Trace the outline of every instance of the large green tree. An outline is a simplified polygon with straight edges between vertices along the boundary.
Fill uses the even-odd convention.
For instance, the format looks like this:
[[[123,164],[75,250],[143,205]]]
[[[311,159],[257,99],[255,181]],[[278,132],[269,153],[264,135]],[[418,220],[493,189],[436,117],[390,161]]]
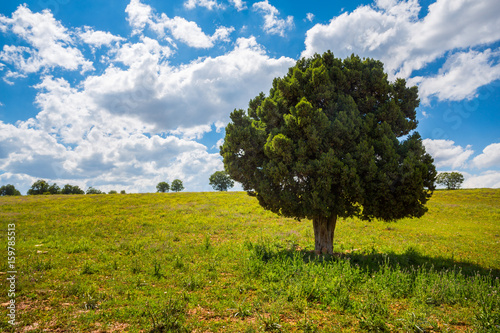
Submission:
[[[28,191],[27,194],[30,195],[39,195],[47,193],[50,193],[49,190],[51,187],[45,180],[41,179],[34,182],[31,187]]]
[[[209,178],[209,185],[211,185],[215,191],[226,191],[231,188],[234,187],[234,182],[225,171],[215,171]]]
[[[8,184],[7,185],[1,186],[0,189],[0,196],[19,196],[21,195],[20,191],[17,190],[14,185]]]
[[[177,179],[175,179],[172,183],[170,187],[170,189],[174,192],[178,192],[184,190],[183,182],[181,180]]]
[[[261,206],[278,214],[299,219],[306,218],[313,220],[316,251],[332,253],[334,232],[338,216],[344,218],[353,216],[368,220],[377,218],[388,221],[408,217],[421,217],[427,210],[425,204],[432,195],[436,173],[432,158],[424,149],[420,135],[414,131],[417,127],[416,110],[419,104],[417,87],[407,87],[404,79],[398,79],[390,83],[380,61],[352,56],[343,60],[334,57],[330,52],[307,59],[300,59],[284,78],[276,78],[267,97],[262,93],[250,101],[248,110],[234,110],[231,114],[231,122],[227,125],[225,140],[221,150],[226,170],[233,180],[240,182],[249,195],[256,196]]]
[[[450,190],[459,189],[464,180],[464,176],[461,173],[457,172],[441,172],[437,177],[436,182],[439,184],[446,186],[446,188]]]
[[[61,194],[85,194],[85,193],[79,186],[75,185],[66,184],[61,191]]]
[[[159,182],[156,187],[158,192],[164,193],[169,191],[170,187],[170,185],[166,182],[162,181],[164,182]]]

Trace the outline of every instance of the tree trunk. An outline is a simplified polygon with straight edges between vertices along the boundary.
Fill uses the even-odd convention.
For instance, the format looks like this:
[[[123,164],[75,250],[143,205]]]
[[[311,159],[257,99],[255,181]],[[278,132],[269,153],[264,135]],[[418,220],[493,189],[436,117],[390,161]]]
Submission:
[[[330,217],[319,217],[313,218],[313,224],[315,239],[315,252],[318,254],[323,253],[333,254],[333,246],[334,232],[336,225],[337,216],[332,216]]]

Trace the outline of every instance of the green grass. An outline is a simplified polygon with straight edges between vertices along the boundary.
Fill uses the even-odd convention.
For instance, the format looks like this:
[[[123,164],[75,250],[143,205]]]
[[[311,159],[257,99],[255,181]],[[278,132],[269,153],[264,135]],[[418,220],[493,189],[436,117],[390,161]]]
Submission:
[[[429,203],[429,212],[421,219],[407,219],[393,223],[348,219],[337,222],[333,256],[315,256],[312,223],[279,217],[260,208],[256,200],[243,193],[195,193],[0,197],[0,210],[2,249],[6,255],[7,224],[16,223],[16,250],[18,277],[16,288],[17,329],[8,324],[6,305],[0,307],[0,331],[108,332],[113,331],[144,332],[352,332],[378,331],[397,332],[500,331],[500,190],[461,190],[457,191],[437,191]],[[0,281],[1,303],[7,302],[7,281],[3,277]],[[8,271],[5,254],[0,264],[0,272]]]

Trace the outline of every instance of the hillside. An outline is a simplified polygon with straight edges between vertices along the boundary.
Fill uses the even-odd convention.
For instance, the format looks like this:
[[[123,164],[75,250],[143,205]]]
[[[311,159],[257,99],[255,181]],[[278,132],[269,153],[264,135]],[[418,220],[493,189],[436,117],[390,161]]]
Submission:
[[[314,247],[312,223],[279,217],[260,208],[256,200],[241,192],[219,193],[201,193],[0,197],[3,249],[6,254],[8,225],[15,224],[16,320],[24,330],[79,331],[168,331],[218,332],[303,331],[313,332],[382,330],[393,331],[414,330],[418,327],[436,331],[477,329],[494,331],[500,327],[500,190],[482,189],[478,190],[436,191],[429,204],[429,212],[421,219],[406,219],[393,223],[360,221],[356,219],[339,220],[335,234],[334,256],[318,257],[311,251]],[[0,329],[14,331],[8,320],[8,283],[3,278],[0,285],[2,301]],[[0,264],[2,275],[10,270],[5,258]]]

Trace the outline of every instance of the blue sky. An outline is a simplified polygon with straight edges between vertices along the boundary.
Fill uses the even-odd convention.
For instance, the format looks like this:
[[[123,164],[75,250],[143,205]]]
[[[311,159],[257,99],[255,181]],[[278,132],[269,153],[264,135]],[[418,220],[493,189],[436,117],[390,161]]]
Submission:
[[[1,1],[0,9],[0,184],[13,184],[24,194],[34,181],[41,178],[62,185],[69,183],[85,188],[93,186],[106,191],[124,189],[128,192],[154,192],[157,182],[183,179],[187,191],[209,191],[208,176],[224,167],[217,148],[223,139],[225,126],[233,109],[246,107],[249,100],[262,91],[267,93],[274,77],[283,76],[297,59],[330,50],[340,59],[353,54],[382,60],[391,81],[400,76],[419,88],[421,104],[417,111],[421,136],[439,171],[459,171],[465,175],[464,187],[500,187],[500,3],[495,0],[473,1],[440,0],[436,1],[396,0],[361,1],[205,0],[162,1],[158,0],[105,1],[37,0],[24,3]]]

